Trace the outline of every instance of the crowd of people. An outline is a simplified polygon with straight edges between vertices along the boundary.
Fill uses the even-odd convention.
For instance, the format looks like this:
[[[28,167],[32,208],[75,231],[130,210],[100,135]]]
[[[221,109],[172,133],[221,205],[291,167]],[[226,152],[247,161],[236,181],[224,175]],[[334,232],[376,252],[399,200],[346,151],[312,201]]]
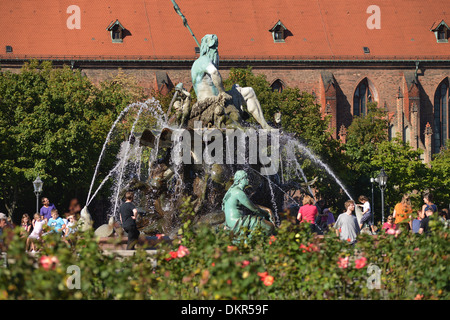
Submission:
[[[397,235],[401,232],[410,232],[420,234],[427,234],[431,233],[430,221],[437,215],[440,222],[447,227],[450,223],[448,209],[444,208],[439,211],[433,200],[432,193],[425,193],[422,207],[414,212],[409,194],[403,195],[402,200],[396,204],[392,213],[388,215],[387,221],[383,223],[379,231],[375,225],[373,214],[368,197],[361,195],[358,199],[359,204],[352,200],[345,201],[345,211],[336,218],[323,199],[316,201],[311,195],[305,195],[301,201],[299,196],[294,198],[295,204],[302,203],[297,212],[295,206],[287,207],[287,216],[297,215],[291,219],[295,223],[309,223],[312,232],[320,234],[327,233],[333,227],[338,237],[352,244],[356,242],[358,236],[364,228],[368,227],[368,232],[374,235],[382,233],[386,234]],[[61,218],[55,205],[51,203],[47,197],[43,197],[40,212],[33,215],[33,219],[26,213],[22,215],[20,226],[20,236],[26,240],[26,250],[33,253],[39,249],[39,243],[43,242],[46,235],[54,233],[58,234],[65,239],[72,233],[76,232],[76,225],[81,209],[77,199],[72,199],[69,206],[69,210]],[[127,249],[133,249],[139,234],[136,227],[136,209],[132,202],[134,197],[133,192],[127,192],[126,201],[120,208],[120,219],[124,228],[129,235]],[[0,213],[0,250],[4,251],[3,233],[4,229],[16,227],[4,213]],[[358,206],[361,217],[357,219],[355,212]]]
[[[433,197],[431,193],[426,193],[423,198],[423,206],[413,215],[414,211],[411,202],[410,195],[405,194],[400,202],[396,204],[392,213],[387,217],[387,221],[383,223],[379,231],[374,223],[374,217],[369,200],[366,196],[362,195],[358,198],[358,203],[352,200],[346,201],[344,205],[345,211],[336,218],[327,206],[324,200],[315,201],[315,199],[309,195],[305,195],[301,201],[302,205],[299,208],[294,223],[309,223],[312,231],[321,234],[328,232],[331,226],[335,229],[337,235],[341,240],[345,240],[352,244],[356,242],[358,236],[366,226],[369,234],[386,234],[397,235],[402,232],[410,232],[420,234],[429,234],[431,230],[429,222],[433,217],[433,213],[438,213],[439,221],[447,227],[450,223],[448,209],[444,208],[439,211],[437,207],[433,202]],[[358,206],[361,216],[358,220],[355,213]],[[287,209],[288,213],[293,214],[294,205]],[[295,203],[300,203],[300,196],[294,198]]]
[[[53,234],[58,234],[65,242],[70,244],[69,235],[76,232],[81,210],[80,204],[76,198],[72,199],[70,203],[67,211],[62,218],[57,208],[46,196],[41,199],[42,205],[38,213],[33,214],[33,220],[27,212],[22,215],[20,225],[20,237],[26,241],[26,251],[33,253],[39,250],[40,245],[45,241],[46,235]],[[120,206],[119,213],[120,221],[124,230],[127,232],[128,238],[127,249],[134,249],[140,234],[136,226],[137,210],[133,203],[134,197],[134,192],[127,192],[124,203]],[[0,213],[0,252],[6,251],[6,247],[3,240],[3,230],[8,228],[12,230],[16,227],[9,216],[8,218],[4,213]],[[7,242],[11,240],[13,233],[8,233],[12,236]]]
[[[72,199],[69,206],[69,210],[61,217],[58,210],[54,204],[46,197],[41,198],[42,204],[40,211],[34,214],[32,220],[29,214],[25,213],[21,216],[20,231],[20,237],[26,240],[26,252],[36,252],[39,248],[39,244],[44,241],[46,235],[55,233],[60,235],[66,241],[67,237],[76,231],[76,223],[81,209],[77,199]],[[3,231],[6,227],[12,229],[15,227],[10,218],[3,213],[0,213],[0,240],[2,237]],[[0,242],[0,246],[4,245],[3,241]]]

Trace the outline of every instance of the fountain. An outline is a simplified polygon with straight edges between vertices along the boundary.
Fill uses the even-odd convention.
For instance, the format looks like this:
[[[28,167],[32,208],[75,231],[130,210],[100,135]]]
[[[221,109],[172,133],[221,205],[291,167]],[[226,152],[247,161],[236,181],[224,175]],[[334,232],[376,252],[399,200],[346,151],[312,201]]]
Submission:
[[[298,160],[297,153],[304,155],[327,172],[350,198],[350,194],[329,167],[291,135],[269,126],[262,115],[262,110],[252,88],[242,88],[236,85],[227,93],[223,88],[220,75],[214,66],[218,64],[217,37],[209,34],[202,39],[202,55],[192,67],[193,84],[199,100],[191,107],[189,93],[179,84],[167,113],[164,113],[158,101],[152,99],[127,106],[117,118],[107,136],[97,163],[86,203],[87,207],[108,179],[114,181],[111,197],[111,210],[108,215],[118,221],[118,208],[125,192],[129,190],[135,192],[135,203],[140,214],[137,222],[138,230],[147,235],[164,234],[174,238],[179,227],[185,220],[180,209],[184,201],[189,197],[194,215],[193,224],[205,223],[212,226],[226,225],[227,217],[223,212],[222,202],[228,189],[233,185],[233,178],[236,172],[244,171],[250,183],[243,188],[250,200],[268,212],[274,228],[280,225],[280,213],[283,209],[285,196],[289,198],[288,190],[299,190],[306,194],[313,194],[311,187],[317,179],[308,180]],[[127,139],[123,142],[114,167],[102,181],[94,192],[93,188],[100,164],[115,127],[131,110],[137,111]],[[141,124],[141,130],[136,130],[142,113],[149,113],[156,121],[155,125]],[[286,180],[279,170],[280,163],[295,174],[294,178]],[[244,100],[248,110],[260,125],[251,125],[243,119],[250,117],[242,107]],[[253,214],[245,209],[241,212],[244,216]],[[205,82],[204,78],[213,79]],[[302,176],[303,182],[297,180]]]
[[[178,83],[167,113],[164,113],[158,101],[150,99],[145,102],[131,104],[118,116],[106,138],[94,173],[86,202],[87,207],[108,179],[114,181],[111,197],[111,211],[108,216],[118,218],[118,207],[126,191],[134,191],[139,214],[137,222],[138,230],[147,235],[164,234],[174,238],[179,226],[186,220],[181,211],[182,205],[188,198],[194,213],[193,224],[224,225],[232,231],[237,224],[249,226],[264,225],[268,234],[281,224],[280,213],[283,209],[285,196],[292,199],[287,191],[296,190],[313,195],[311,187],[317,179],[309,181],[303,171],[296,154],[300,152],[326,171],[351,199],[349,193],[330,168],[317,157],[304,145],[282,130],[272,128],[264,118],[260,104],[252,88],[234,85],[230,91],[225,91],[219,71],[218,38],[210,34],[203,37],[200,46],[200,56],[194,63],[191,70],[192,82],[198,101],[191,106],[191,95]],[[93,193],[93,188],[100,164],[117,123],[131,110],[138,110],[127,139],[123,142],[114,167]],[[238,187],[233,179],[237,175],[241,178],[245,176],[247,183],[239,184],[240,200],[252,204],[236,211],[225,201],[231,197],[226,190]],[[136,130],[142,112],[150,112],[156,121],[154,125],[144,125],[142,130]],[[268,214],[263,224],[253,219],[250,215],[264,212]],[[231,212],[239,212],[239,219],[231,224]],[[251,125],[245,121],[251,115],[259,125]],[[290,178],[282,174],[285,169],[296,174]],[[184,18],[183,23],[188,24],[173,0],[177,12]],[[143,154],[149,154],[148,160]],[[280,174],[280,162],[283,167]],[[141,169],[148,166],[148,171]],[[248,107],[244,111],[243,104]],[[297,178],[302,177],[303,183]]]

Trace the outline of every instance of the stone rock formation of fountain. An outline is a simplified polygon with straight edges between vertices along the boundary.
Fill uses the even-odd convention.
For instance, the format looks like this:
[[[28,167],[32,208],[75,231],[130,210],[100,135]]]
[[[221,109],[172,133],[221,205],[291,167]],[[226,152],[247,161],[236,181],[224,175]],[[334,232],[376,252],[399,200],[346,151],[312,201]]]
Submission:
[[[303,193],[312,194],[310,186],[317,180],[308,181],[295,155],[296,151],[301,152],[327,171],[336,181],[347,195],[351,198],[343,185],[330,169],[305,146],[288,134],[279,129],[271,128],[264,119],[259,103],[252,88],[241,88],[235,85],[232,90],[225,92],[219,74],[208,74],[211,66],[202,71],[201,77],[208,77],[212,79],[214,90],[204,87],[205,82],[193,78],[194,88],[198,96],[213,92],[190,106],[190,94],[179,83],[166,115],[155,99],[130,105],[121,113],[108,134],[93,177],[86,205],[93,199],[106,180],[111,179],[115,181],[111,198],[111,211],[109,216],[118,217],[118,206],[126,191],[135,191],[135,203],[140,214],[137,221],[138,229],[146,235],[164,234],[174,237],[179,227],[187,218],[182,215],[183,205],[188,198],[194,214],[193,223],[217,226],[224,223],[226,217],[222,211],[222,200],[226,192],[231,185],[234,174],[239,170],[246,170],[250,185],[245,191],[252,203],[271,209],[276,227],[280,224],[280,213],[283,209],[285,196],[289,190],[299,190]],[[139,108],[137,115],[127,140],[123,142],[117,163],[91,197],[91,193],[99,166],[112,132],[120,119],[132,108]],[[148,126],[141,132],[134,132],[142,111],[150,111],[156,120],[156,125]],[[283,173],[278,170],[278,164],[294,166],[290,170],[296,172],[295,179],[284,181]],[[148,176],[141,172],[142,153],[145,148],[151,148],[151,155],[148,164]],[[245,121],[250,116],[242,107],[244,99],[249,111],[260,125],[251,125]],[[217,37],[208,34],[202,41],[216,41],[210,46],[217,51]],[[300,183],[297,177],[302,177],[304,182]]]

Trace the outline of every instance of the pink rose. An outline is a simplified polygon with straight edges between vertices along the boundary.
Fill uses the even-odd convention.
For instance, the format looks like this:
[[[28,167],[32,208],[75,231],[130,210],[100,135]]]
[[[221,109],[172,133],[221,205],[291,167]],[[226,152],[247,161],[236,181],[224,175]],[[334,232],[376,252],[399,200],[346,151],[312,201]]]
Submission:
[[[344,269],[348,267],[349,259],[349,257],[345,257],[347,258],[339,258],[338,263],[337,261],[339,268],[340,268]]]
[[[59,261],[57,257],[55,256],[42,256],[40,259],[40,263],[42,267],[46,270],[54,269],[59,263]]]
[[[248,260],[244,260],[242,263],[241,267],[242,265],[242,269],[243,268],[249,265],[250,263]]]
[[[177,254],[178,258],[184,257],[185,256],[189,254],[190,253],[188,249],[185,247],[181,245],[180,246],[178,249]]]

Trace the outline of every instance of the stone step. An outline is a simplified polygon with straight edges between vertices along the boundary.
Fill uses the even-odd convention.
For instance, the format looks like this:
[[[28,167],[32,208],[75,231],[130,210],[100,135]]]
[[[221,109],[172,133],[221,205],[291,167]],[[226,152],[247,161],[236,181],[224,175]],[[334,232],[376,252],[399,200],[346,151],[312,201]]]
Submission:
[[[116,254],[116,255],[124,257],[129,257],[134,256],[137,250],[124,250],[120,249],[118,250],[103,250],[103,254],[108,255]],[[152,255],[156,255],[158,251],[154,249],[150,249],[152,250],[145,250],[146,254],[152,256]]]

